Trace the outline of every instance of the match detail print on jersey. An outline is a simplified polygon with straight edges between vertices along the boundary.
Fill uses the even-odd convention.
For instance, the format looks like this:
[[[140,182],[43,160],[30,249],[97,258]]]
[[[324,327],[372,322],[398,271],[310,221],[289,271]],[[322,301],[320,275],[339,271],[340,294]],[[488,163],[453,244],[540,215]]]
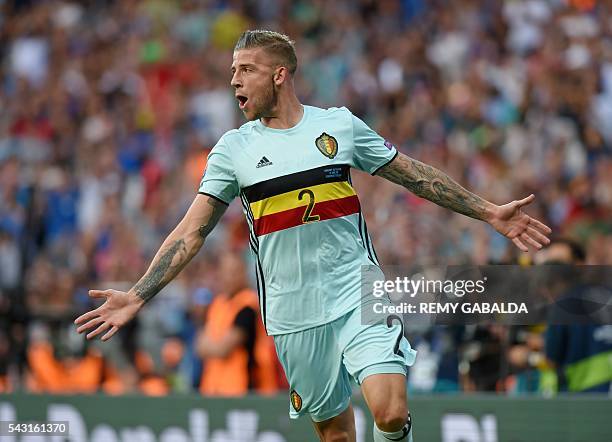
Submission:
[[[320,167],[275,178],[258,183],[243,189],[244,194],[248,200],[254,219],[253,227],[256,235],[260,236],[312,222],[317,222],[349,215],[359,212],[360,207],[357,195],[349,182],[349,165],[333,165]]]

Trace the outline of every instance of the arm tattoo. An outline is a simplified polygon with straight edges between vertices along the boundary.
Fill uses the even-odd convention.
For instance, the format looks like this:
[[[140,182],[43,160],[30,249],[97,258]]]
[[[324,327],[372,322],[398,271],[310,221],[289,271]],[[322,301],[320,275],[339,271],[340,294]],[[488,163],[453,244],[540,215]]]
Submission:
[[[377,174],[389,180],[406,188],[418,196],[429,200],[443,207],[476,219],[483,220],[487,214],[487,207],[490,203],[465,189],[441,171],[433,167],[399,153],[397,158],[380,170]]]
[[[137,295],[146,302],[148,301],[160,291],[171,278],[166,278],[169,269],[180,267],[188,253],[185,242],[182,238],[173,242],[161,255],[157,261],[145,275],[137,284],[134,289]],[[178,262],[173,266],[172,262],[177,254],[179,257]]]
[[[225,211],[227,207],[225,204],[213,198],[209,198],[207,202],[212,208],[212,212],[210,218],[203,224],[199,228],[199,234],[202,239],[205,239],[215,226]]]
[[[155,257],[150,267],[133,289],[137,296],[147,302],[152,298],[181,271],[201,247],[206,237],[212,230],[225,211],[226,205],[210,197],[207,202],[210,207],[204,217],[205,219],[204,223],[197,228],[197,232],[189,233],[182,233],[183,236],[173,240],[170,244],[165,244]]]

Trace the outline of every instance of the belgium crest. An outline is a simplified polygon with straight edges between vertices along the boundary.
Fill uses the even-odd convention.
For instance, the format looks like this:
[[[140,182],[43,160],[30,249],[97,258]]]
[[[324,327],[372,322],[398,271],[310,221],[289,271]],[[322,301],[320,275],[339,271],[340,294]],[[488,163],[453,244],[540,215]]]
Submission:
[[[290,394],[290,398],[291,404],[296,412],[300,411],[302,407],[302,399],[298,393],[294,390],[292,390]]]
[[[335,157],[338,151],[338,145],[337,141],[334,137],[324,132],[315,140],[315,145],[322,154],[331,159]]]

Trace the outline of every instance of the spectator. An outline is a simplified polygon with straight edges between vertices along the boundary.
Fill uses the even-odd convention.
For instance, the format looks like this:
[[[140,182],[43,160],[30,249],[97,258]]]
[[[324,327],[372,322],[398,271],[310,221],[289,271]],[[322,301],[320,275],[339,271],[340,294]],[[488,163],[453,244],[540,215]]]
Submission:
[[[612,389],[612,325],[596,324],[554,324],[549,326],[546,332],[545,351],[548,359],[556,370],[559,390],[573,392],[600,392],[609,393]],[[585,252],[579,244],[570,240],[562,239],[553,242],[545,249],[539,252],[542,256],[539,261],[542,264],[555,264],[578,265],[584,264],[585,258]],[[561,302],[571,296],[575,301],[587,289],[583,286],[577,286],[562,294]]]
[[[227,252],[222,255],[219,268],[223,292],[215,297],[208,310],[205,326],[198,339],[197,349],[204,362],[200,391],[205,395],[237,396],[246,394],[251,390],[263,393],[274,393],[278,388],[273,340],[266,334],[260,319],[256,293],[248,288],[244,264],[240,256],[232,252]]]

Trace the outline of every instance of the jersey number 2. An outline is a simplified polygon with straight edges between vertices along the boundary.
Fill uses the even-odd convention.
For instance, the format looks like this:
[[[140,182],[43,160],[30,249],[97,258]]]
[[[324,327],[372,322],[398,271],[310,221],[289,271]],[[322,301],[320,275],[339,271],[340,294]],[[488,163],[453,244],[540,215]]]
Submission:
[[[307,207],[301,220],[305,223],[312,222],[321,220],[319,215],[312,215],[313,210],[315,202],[315,197],[314,193],[309,189],[303,189],[299,194],[297,199],[301,201],[306,194],[309,198],[309,202]]]

